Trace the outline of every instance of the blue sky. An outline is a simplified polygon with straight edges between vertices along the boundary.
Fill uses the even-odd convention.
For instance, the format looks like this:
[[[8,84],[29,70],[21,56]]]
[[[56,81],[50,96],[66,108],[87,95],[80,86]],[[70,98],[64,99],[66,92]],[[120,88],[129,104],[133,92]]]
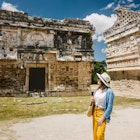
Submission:
[[[0,0],[0,8],[5,10],[16,11],[27,12],[29,16],[35,16],[55,19],[62,20],[65,18],[76,18],[80,19],[89,20],[92,25],[96,28],[96,33],[93,37],[94,47],[93,45],[95,61],[99,61],[106,60],[106,56],[103,52],[102,54],[102,49],[106,48],[107,46],[104,42],[103,32],[107,29],[113,25],[116,19],[116,14],[114,11],[114,9],[120,6],[124,6],[124,5],[129,7],[133,10],[140,10],[140,4],[139,0],[88,0],[4,0]]]

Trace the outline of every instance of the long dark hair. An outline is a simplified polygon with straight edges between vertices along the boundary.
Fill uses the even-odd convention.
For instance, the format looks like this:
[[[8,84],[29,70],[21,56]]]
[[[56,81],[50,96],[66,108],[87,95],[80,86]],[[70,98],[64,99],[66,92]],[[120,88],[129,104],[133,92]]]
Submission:
[[[99,87],[104,89],[108,87],[100,80],[101,82],[101,86]]]

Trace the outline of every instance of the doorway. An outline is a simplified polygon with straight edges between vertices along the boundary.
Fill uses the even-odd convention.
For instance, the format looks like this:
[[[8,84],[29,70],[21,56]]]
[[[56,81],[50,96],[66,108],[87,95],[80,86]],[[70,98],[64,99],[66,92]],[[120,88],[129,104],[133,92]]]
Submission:
[[[29,71],[29,91],[45,91],[45,68],[30,68]]]

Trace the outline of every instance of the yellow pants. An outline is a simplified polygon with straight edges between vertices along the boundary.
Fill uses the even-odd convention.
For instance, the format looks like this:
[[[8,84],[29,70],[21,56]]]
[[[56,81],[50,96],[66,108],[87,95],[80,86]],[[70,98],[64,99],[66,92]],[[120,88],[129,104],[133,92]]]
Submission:
[[[104,121],[101,126],[98,126],[98,122],[103,115],[104,114],[104,110],[103,109],[95,108],[93,116],[93,136],[94,140],[104,140],[104,136],[106,125],[106,124],[108,122]]]

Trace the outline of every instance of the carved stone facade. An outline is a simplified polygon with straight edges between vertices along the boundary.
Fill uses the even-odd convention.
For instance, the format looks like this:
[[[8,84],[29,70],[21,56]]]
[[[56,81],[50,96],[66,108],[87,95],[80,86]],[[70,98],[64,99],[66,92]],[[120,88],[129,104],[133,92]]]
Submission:
[[[92,65],[91,63],[94,59],[92,47],[92,35],[95,30],[91,24],[87,21],[82,20],[78,19],[70,19],[58,20],[43,18],[35,17],[31,17],[26,13],[14,12],[2,10],[0,12],[0,91],[8,90],[17,91],[26,91],[41,90],[45,91],[52,90],[56,91],[65,90],[63,91],[72,90],[87,90],[91,82],[91,73]]]
[[[140,80],[140,11],[133,11],[131,10],[127,7],[121,7],[117,9],[116,8],[117,18],[117,19],[114,25],[104,33],[106,41],[107,45],[108,43],[108,48],[104,51],[106,51],[107,59],[107,66],[108,70],[110,73],[113,80],[127,79]]]

